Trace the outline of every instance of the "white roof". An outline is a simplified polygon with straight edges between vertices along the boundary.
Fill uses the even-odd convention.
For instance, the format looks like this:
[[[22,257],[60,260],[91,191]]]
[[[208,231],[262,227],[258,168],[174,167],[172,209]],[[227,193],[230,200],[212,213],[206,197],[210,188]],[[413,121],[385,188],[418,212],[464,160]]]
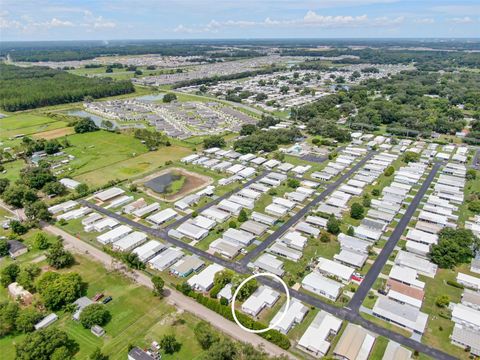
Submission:
[[[340,290],[343,286],[342,284],[338,282],[328,278],[314,271],[305,276],[302,282],[302,286],[320,295],[324,296],[320,291],[324,293],[329,295],[330,297],[334,298],[338,297]]]
[[[141,217],[155,211],[160,208],[160,204],[158,202],[154,202],[154,203],[138,209],[133,212],[133,216],[134,215],[138,217]]]
[[[120,223],[115,219],[108,217],[94,223],[93,226],[97,231],[101,231],[106,228],[112,228]]]
[[[241,307],[243,311],[255,316],[266,306],[271,306],[277,301],[280,296],[279,292],[278,292],[267,286],[262,285],[249,297],[244,302]]]
[[[161,224],[173,218],[178,214],[176,211],[171,208],[167,208],[148,217],[146,219],[157,224]]]
[[[396,265],[393,265],[390,271],[389,277],[400,282],[422,289],[425,287],[425,283],[416,279],[418,275],[416,270]]]
[[[165,248],[165,245],[156,240],[152,240],[134,249],[132,252],[138,255],[139,259],[143,262],[148,260],[154,256]]]
[[[349,264],[359,268],[363,266],[363,265],[367,259],[367,254],[362,254],[355,252],[343,249],[342,249],[340,253],[335,255],[334,254],[334,259],[340,262]]]
[[[274,224],[277,219],[274,217],[264,214],[257,212],[253,212],[252,215],[252,219],[258,222],[263,223],[269,225]]]
[[[308,311],[308,307],[304,305],[297,299],[292,299],[289,307],[287,311],[286,306],[286,302],[282,307],[275,315],[270,322],[270,326],[276,323],[286,310],[286,313],[282,320],[274,328],[285,334],[292,328],[294,324],[299,323],[302,321]]]
[[[416,229],[409,229],[406,238],[409,240],[415,241],[421,243],[432,244],[436,244],[438,240],[438,236],[434,234],[432,234]]]
[[[480,328],[480,311],[460,303],[458,304],[452,303],[450,307],[452,311],[452,320],[455,322],[460,324],[471,325],[477,328]]]
[[[229,211],[227,212],[234,213],[239,213],[242,208],[243,207],[239,204],[226,199],[224,199],[219,202],[218,207],[222,210]]]
[[[187,222],[182,223],[177,229],[177,231],[186,236],[190,238],[197,239],[197,240],[202,238],[208,234],[208,230],[204,229],[193,224],[187,221]]]
[[[273,204],[276,204],[284,207],[288,209],[292,209],[296,206],[295,202],[282,198],[278,197],[274,197],[272,200]]]
[[[308,240],[307,238],[303,236],[300,232],[296,231],[290,231],[285,234],[282,238],[282,242],[286,243],[290,246],[297,248],[303,248],[306,244]]]
[[[220,209],[214,206],[211,207],[206,209],[201,212],[201,216],[202,215],[218,222],[219,223],[221,223],[227,220],[231,215],[227,212]]]
[[[214,277],[216,273],[221,271],[225,268],[217,264],[211,264],[199,273],[193,276],[187,281],[190,286],[194,288],[198,288],[202,290],[208,290],[212,286],[214,281]]]
[[[459,282],[473,285],[476,288],[480,288],[480,278],[459,272],[457,275],[457,281]]]
[[[215,226],[216,225],[216,221],[214,221],[214,220],[201,215],[191,219],[191,223],[202,228],[209,230]]]
[[[58,181],[66,187],[70,189],[74,189],[81,184],[81,183],[72,179],[68,178],[63,178]]]
[[[265,208],[265,212],[270,213],[281,216],[285,215],[288,211],[288,208],[275,204],[270,204]]]
[[[174,263],[179,259],[185,255],[180,249],[176,248],[168,248],[147,262],[153,267],[158,270],[163,271]]]
[[[402,325],[407,328],[423,334],[428,319],[428,315],[419,311],[419,309],[407,304],[402,304],[396,301],[381,297],[377,299],[377,300],[372,311],[376,315]]]
[[[97,237],[97,240],[103,244],[107,244],[128,234],[133,231],[132,230],[129,226],[125,225],[121,225]]]
[[[100,192],[94,195],[95,198],[102,201],[106,201],[112,198],[120,195],[124,193],[125,192],[123,189],[116,187],[114,187]]]
[[[342,324],[342,320],[339,319],[322,310],[321,310],[307,329],[300,339],[298,343],[299,346],[307,349],[312,352],[321,354],[322,356],[327,354],[331,344],[327,340],[331,332],[336,333],[338,332]]]
[[[146,234],[141,232],[135,231],[123,237],[119,240],[115,242],[114,241],[113,247],[115,250],[126,251],[141,244],[146,241],[147,237],[147,235]]]
[[[246,246],[247,245],[251,243],[253,241],[254,237],[253,235],[244,231],[231,228],[228,228],[223,234],[223,238]]]
[[[318,262],[317,269],[321,272],[330,274],[340,278],[346,281],[349,281],[352,275],[355,270],[354,269],[336,262],[322,257],[319,257]]]
[[[416,270],[423,275],[433,277],[438,269],[437,265],[414,254],[401,250],[397,254],[395,259],[395,263],[402,266],[411,268]]]

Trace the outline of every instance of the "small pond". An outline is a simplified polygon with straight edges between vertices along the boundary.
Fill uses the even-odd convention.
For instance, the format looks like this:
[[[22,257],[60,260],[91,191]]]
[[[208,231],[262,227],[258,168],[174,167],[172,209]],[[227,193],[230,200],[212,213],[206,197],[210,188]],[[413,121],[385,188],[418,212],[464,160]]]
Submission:
[[[98,127],[102,127],[101,126],[102,121],[106,121],[108,120],[113,123],[114,127],[115,128],[119,127],[115,120],[111,120],[88,112],[83,110],[72,110],[67,112],[68,115],[76,116],[86,118],[90,118]]]
[[[150,95],[146,95],[134,98],[136,99],[136,100],[148,102],[152,102],[160,100],[162,100],[164,96],[164,94],[148,94]]]
[[[158,193],[164,193],[168,192],[169,188],[172,184],[174,182],[181,179],[183,175],[176,174],[172,172],[171,172],[164,174],[150,180],[144,183],[145,186],[149,188]]]

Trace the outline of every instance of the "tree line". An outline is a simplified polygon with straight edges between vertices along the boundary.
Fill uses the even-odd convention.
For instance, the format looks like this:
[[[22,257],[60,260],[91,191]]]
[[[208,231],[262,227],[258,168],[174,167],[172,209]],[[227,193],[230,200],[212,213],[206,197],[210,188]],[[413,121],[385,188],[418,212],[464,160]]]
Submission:
[[[124,94],[131,93],[135,91],[134,87],[131,82],[126,80],[118,81],[107,78],[90,78],[74,75],[63,71],[42,67],[35,67],[25,68],[12,65],[0,64],[0,107],[8,111],[18,111],[66,103],[82,101],[87,97],[99,98]]]

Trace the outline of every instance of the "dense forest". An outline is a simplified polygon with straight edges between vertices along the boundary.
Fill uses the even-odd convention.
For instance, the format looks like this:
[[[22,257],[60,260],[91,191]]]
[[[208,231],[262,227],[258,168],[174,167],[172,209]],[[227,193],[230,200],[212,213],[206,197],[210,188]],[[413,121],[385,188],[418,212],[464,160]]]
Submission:
[[[6,56],[8,53],[13,61],[33,62],[48,61],[62,61],[85,60],[92,59],[99,56],[156,54],[164,56],[202,56],[212,58],[235,57],[254,57],[262,55],[259,52],[251,49],[241,49],[231,50],[224,52],[216,46],[192,43],[192,44],[183,42],[175,43],[162,43],[158,44],[146,42],[146,43],[125,44],[125,45],[115,43],[111,45],[100,44],[90,45],[70,43],[56,46],[50,44],[44,47],[40,48],[35,44],[30,47],[22,47],[18,48],[15,46],[9,47],[5,45],[0,49],[0,56]]]
[[[11,65],[0,64],[0,107],[8,111],[14,111],[25,110],[40,107],[73,102],[82,101],[85,97],[98,98],[130,93],[136,91],[130,81],[117,81],[107,78],[90,78],[78,76],[62,71],[41,67],[19,67]]]
[[[388,131],[400,135],[406,135],[409,130],[411,135],[429,134],[433,131],[446,134],[453,133],[462,129],[466,124],[461,108],[471,112],[474,118],[480,117],[480,74],[472,72],[454,73],[434,73],[422,71],[407,71],[388,78],[368,80],[348,91],[341,91],[336,94],[323,97],[318,101],[293,110],[292,114],[293,118],[312,124],[316,120],[335,122],[342,118],[353,128],[367,128],[371,130],[381,125],[386,125]]]

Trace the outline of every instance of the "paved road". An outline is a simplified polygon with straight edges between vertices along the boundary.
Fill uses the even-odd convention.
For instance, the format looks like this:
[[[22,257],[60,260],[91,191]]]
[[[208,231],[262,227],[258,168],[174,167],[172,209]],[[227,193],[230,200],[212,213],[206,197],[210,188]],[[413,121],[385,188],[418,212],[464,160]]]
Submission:
[[[361,317],[358,307],[353,308],[349,306],[342,308],[331,305],[314,296],[289,288],[292,297],[313,306],[326,311],[343,320],[358,324],[371,331],[439,360],[451,360],[455,358],[441,351],[411,339],[373,323]],[[370,289],[393,249],[398,241],[390,241],[395,233],[400,237],[428,188],[441,164],[435,164],[427,178],[394,231],[391,237],[380,254],[373,266],[363,281],[361,286],[357,291],[352,300],[353,304],[361,303]],[[181,241],[168,236],[166,229],[153,229],[86,201],[80,200],[83,205],[88,206],[99,212],[116,219],[134,228],[138,229],[155,237],[164,239],[172,244],[225,267],[242,274],[249,274],[250,270],[245,266],[250,260],[233,263],[215,256]],[[342,183],[363,165],[367,160],[373,156],[375,152],[371,152],[338,180],[328,186],[326,190],[288,221],[260,245],[257,249],[268,241],[272,242],[280,236],[297,221],[306,214],[311,207],[316,205],[337,188]],[[268,278],[262,277],[259,282],[284,292],[282,285]],[[237,333],[241,336],[251,334],[237,329]],[[361,297],[356,295],[360,291],[364,292],[365,296]],[[257,254],[264,250],[270,244],[266,244]],[[227,193],[224,197],[229,196]]]
[[[339,179],[332,183],[327,185],[326,189],[312,201],[304,207],[288,220],[278,229],[270,235],[264,241],[251,251],[243,258],[239,262],[245,266],[267,248],[284,233],[309,212],[312,208],[316,206],[335,190],[339,186],[370,159],[376,152],[370,152],[361,160],[348,171],[339,178]]]
[[[428,355],[437,360],[454,360],[456,358],[441,351],[406,337],[376,324],[365,319],[356,311],[347,307],[337,307],[327,303],[311,295],[289,288],[290,296],[310,305],[325,311],[343,320],[360,325],[366,329],[397,342],[402,345],[417,351]],[[263,284],[272,287],[280,292],[284,292],[283,286],[279,283],[270,278],[264,277],[260,277],[256,279]]]
[[[198,209],[196,213],[199,213],[206,209],[218,204],[221,201],[240,191],[241,189],[245,188],[261,179],[269,173],[268,171],[264,171],[259,175],[255,177],[243,184],[242,184],[241,188],[236,188],[229,192],[208,203],[204,206]],[[189,214],[167,226],[166,229],[167,231],[177,227],[192,217],[192,214]]]
[[[480,169],[480,148],[477,148],[472,163],[471,167],[478,170]]]
[[[106,215],[132,227],[144,232],[153,237],[163,239],[173,245],[188,251],[196,255],[240,273],[244,273],[245,269],[240,264],[231,262],[219,257],[213,255],[193,246],[182,241],[169,236],[165,229],[155,229],[110,211],[102,207],[83,200],[78,200],[82,205],[87,206],[102,214]]]
[[[198,303],[194,300],[173,289],[166,286],[167,291],[165,291],[166,299],[176,307],[191,313],[200,318],[208,322],[226,334],[240,341],[249,343],[255,346],[262,346],[267,352],[277,356],[284,355],[292,359],[297,359],[293,355],[255,334],[240,331],[236,324]],[[55,235],[61,235],[64,239],[66,247],[73,251],[83,254],[87,254],[103,264],[106,268],[110,268],[114,259],[108,254],[52,225],[44,225],[43,229],[48,232]],[[154,289],[149,276],[140,271],[133,270],[124,274],[143,286]]]
[[[417,193],[408,207],[405,213],[395,228],[393,232],[372,266],[361,283],[351,300],[348,307],[354,311],[357,312],[381,271],[408,225],[420,202],[423,198],[431,183],[435,177],[442,163],[435,163],[427,178]]]

